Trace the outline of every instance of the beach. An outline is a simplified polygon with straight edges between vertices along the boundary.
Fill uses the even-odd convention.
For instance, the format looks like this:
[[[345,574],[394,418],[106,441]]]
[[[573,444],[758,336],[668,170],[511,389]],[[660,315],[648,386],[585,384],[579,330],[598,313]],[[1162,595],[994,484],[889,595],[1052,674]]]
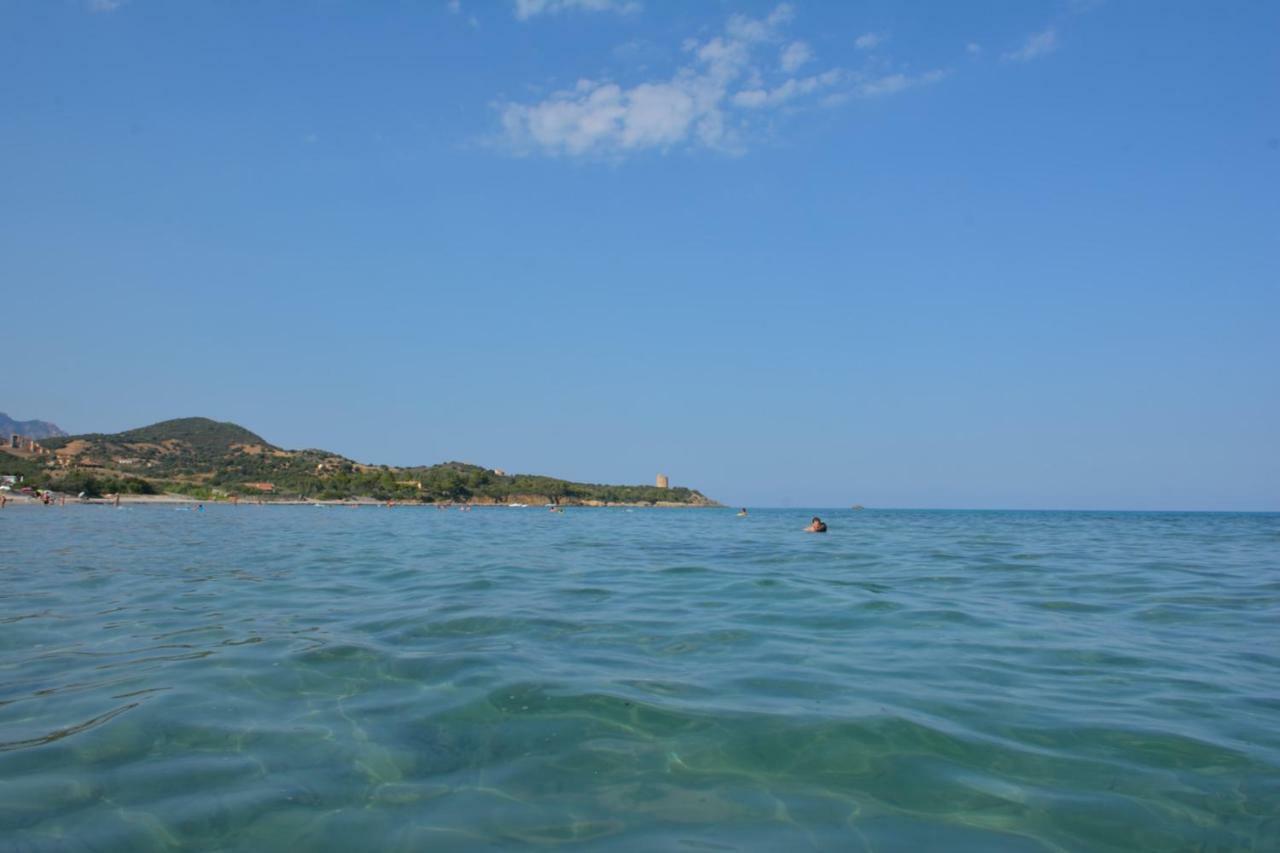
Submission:
[[[51,508],[78,505],[111,505],[162,506],[194,504],[216,506],[324,506],[339,507],[458,508],[512,509],[545,508],[543,501],[513,507],[506,503],[479,500],[444,503],[403,500],[388,501],[365,497],[338,500],[244,496],[234,500],[223,498],[198,498],[180,494],[146,495],[120,495],[118,502],[114,496],[86,498],[52,492],[51,504],[46,505],[37,496],[10,493],[6,507],[32,507]],[[562,500],[558,506],[587,508],[725,509],[718,504],[693,507],[686,503],[668,502],[617,502]]]

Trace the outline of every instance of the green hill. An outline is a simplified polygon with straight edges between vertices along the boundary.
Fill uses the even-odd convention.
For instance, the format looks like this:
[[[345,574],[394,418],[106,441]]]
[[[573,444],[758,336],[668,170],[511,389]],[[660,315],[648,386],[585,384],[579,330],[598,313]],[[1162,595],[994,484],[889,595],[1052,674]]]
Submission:
[[[450,462],[427,466],[400,467],[367,465],[320,449],[284,450],[239,425],[202,418],[182,418],[114,434],[90,434],[49,439],[42,443],[54,456],[40,462],[39,485],[68,492],[139,491],[170,491],[210,498],[224,496],[282,497],[337,500],[361,497],[388,500],[432,502],[605,504],[616,503],[710,506],[716,504],[692,489],[576,483],[540,475],[505,474],[470,463]]]
[[[185,442],[195,448],[206,450],[222,450],[236,444],[272,446],[256,434],[234,423],[214,421],[204,417],[191,417],[160,422],[152,425],[116,434],[113,438],[123,442],[158,442],[172,440]]]
[[[239,457],[248,453],[271,453],[279,450],[250,431],[235,424],[196,417],[164,421],[149,426],[114,434],[87,434],[46,440],[41,443],[65,463],[64,468],[71,470],[103,469],[152,479],[175,478],[179,480],[206,477],[221,469],[234,465]]]

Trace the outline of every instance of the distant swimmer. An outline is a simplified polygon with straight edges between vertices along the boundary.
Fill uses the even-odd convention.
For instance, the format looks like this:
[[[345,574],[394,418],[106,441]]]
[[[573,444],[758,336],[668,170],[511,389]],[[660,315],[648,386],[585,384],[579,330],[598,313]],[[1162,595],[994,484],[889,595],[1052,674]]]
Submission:
[[[737,515],[739,517],[744,517],[748,516],[748,512],[746,508],[741,508]]]
[[[818,533],[823,533],[827,532],[827,525],[820,518],[816,516],[812,518],[810,525],[805,528],[805,532]]]
[[[196,506],[196,511],[203,512],[205,508],[203,504],[201,503]]]

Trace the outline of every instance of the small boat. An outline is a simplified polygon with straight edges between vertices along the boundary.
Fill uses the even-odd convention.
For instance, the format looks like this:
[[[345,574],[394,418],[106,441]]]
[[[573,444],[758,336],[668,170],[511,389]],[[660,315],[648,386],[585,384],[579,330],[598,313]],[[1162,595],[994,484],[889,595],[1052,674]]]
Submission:
[[[527,508],[528,505],[523,503],[511,503],[507,505],[510,508]]]

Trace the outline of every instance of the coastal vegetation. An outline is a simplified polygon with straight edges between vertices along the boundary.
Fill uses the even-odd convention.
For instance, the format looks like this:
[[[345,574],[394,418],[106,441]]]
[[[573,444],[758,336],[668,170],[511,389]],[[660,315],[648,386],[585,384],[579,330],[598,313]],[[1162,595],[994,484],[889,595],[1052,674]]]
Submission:
[[[0,463],[25,476],[28,484],[70,493],[107,494],[179,493],[207,499],[227,498],[337,500],[360,498],[414,502],[613,504],[716,505],[694,489],[634,485],[612,485],[572,482],[542,475],[511,474],[463,462],[404,467],[365,464],[319,449],[285,450],[239,425],[202,418],[183,418],[114,434],[90,434],[49,438],[41,444],[52,453],[42,458],[0,457]]]
[[[161,493],[153,483],[143,478],[132,476],[99,475],[81,471],[73,471],[62,475],[42,480],[37,479],[41,487],[68,494],[83,494],[87,497],[99,497],[109,494],[136,495],[153,495]]]

